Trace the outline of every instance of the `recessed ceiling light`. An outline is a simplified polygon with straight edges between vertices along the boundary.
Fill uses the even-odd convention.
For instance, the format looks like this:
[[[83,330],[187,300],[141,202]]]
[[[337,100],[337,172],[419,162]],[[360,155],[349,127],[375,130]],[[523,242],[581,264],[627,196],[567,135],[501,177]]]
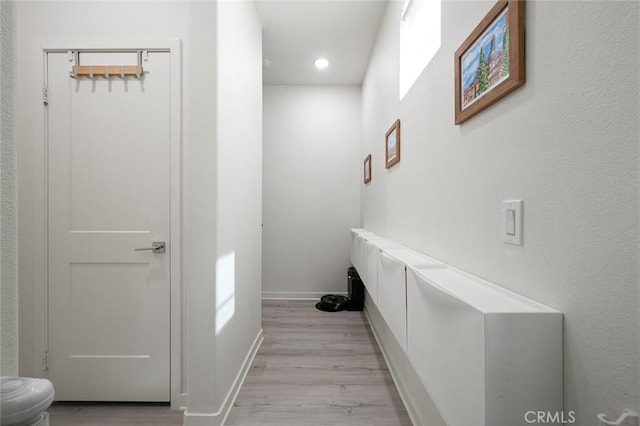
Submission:
[[[329,61],[325,58],[319,58],[314,61],[314,65],[319,69],[324,69],[328,67],[329,65]]]

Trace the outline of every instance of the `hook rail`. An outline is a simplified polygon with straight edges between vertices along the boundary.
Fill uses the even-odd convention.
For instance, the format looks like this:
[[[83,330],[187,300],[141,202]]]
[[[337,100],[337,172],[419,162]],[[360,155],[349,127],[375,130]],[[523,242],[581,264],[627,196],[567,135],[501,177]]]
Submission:
[[[80,65],[79,51],[68,51],[70,61],[74,61],[74,65],[70,73],[70,77],[76,79],[84,75],[90,79],[94,79],[95,76],[101,76],[108,79],[112,76],[117,76],[124,79],[128,76],[134,76],[139,79],[143,77],[144,71],[142,66],[143,56],[145,61],[148,61],[148,52],[139,50],[140,51],[136,51],[137,61],[137,65]]]
[[[118,76],[122,78],[126,76],[134,76],[138,78],[144,73],[143,69],[135,65],[122,66],[118,65],[75,65],[69,75],[73,78],[77,78],[82,76],[86,76],[90,78],[93,78],[97,76],[101,76],[105,78],[109,78],[112,76]]]

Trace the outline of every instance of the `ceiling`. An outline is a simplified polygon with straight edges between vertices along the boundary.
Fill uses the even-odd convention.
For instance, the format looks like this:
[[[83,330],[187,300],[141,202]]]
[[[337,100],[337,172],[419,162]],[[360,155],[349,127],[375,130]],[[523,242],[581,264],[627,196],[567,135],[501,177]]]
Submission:
[[[263,59],[269,61],[263,72],[263,80],[266,85],[288,84],[295,85],[360,85],[363,79],[387,2],[383,0],[257,0],[256,5],[263,29]],[[329,68],[322,70],[316,69],[312,62],[319,57],[326,57],[330,62]]]

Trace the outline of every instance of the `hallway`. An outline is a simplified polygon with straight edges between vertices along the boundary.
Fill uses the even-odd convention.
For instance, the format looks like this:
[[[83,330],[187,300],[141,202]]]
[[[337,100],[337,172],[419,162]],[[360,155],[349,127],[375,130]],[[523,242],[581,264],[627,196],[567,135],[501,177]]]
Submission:
[[[261,425],[293,425],[302,426],[355,425],[383,426],[412,425],[363,313],[359,312],[349,312],[327,313],[316,310],[312,301],[263,301],[263,326],[265,339],[227,421],[226,425],[256,426]]]
[[[640,412],[640,37],[640,1],[432,0],[88,1],[0,0],[0,377],[49,378],[60,401],[120,401],[59,404],[50,409],[53,425],[219,426],[223,424],[527,426],[533,413],[591,426],[604,416],[615,420],[627,409]],[[322,295],[346,292],[345,271],[353,265],[366,287],[366,312],[322,313],[312,306]],[[550,313],[549,345],[536,331],[537,309]],[[13,411],[2,407],[4,426]],[[516,313],[523,322],[504,319]]]
[[[279,425],[316,426],[357,425],[368,426],[403,426],[411,423],[382,356],[362,312],[327,313],[316,310],[312,301],[263,301],[263,318],[264,340],[235,404],[225,424],[238,426]],[[161,405],[116,404],[74,404],[62,403],[50,407],[51,426],[75,425],[79,426],[126,425],[170,426],[182,424],[182,414]]]

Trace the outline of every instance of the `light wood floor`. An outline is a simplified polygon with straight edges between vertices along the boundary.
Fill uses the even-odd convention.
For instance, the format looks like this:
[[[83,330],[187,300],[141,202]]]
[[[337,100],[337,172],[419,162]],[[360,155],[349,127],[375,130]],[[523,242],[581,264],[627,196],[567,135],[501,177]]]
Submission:
[[[412,425],[391,378],[390,374],[364,316],[361,312],[347,312],[329,313],[315,310],[315,302],[301,301],[264,301],[263,306],[263,326],[265,339],[227,421],[226,425],[290,425],[307,426],[360,425],[383,426]]]
[[[50,426],[113,426],[117,425],[126,426],[132,425],[141,426],[169,426],[182,425],[183,413],[179,411],[171,411],[168,404],[144,404],[132,403],[128,404],[116,403],[56,403],[47,410],[50,415]]]
[[[315,302],[303,301],[264,301],[263,306],[264,340],[244,385],[226,422],[227,426],[267,426],[271,425],[322,426],[360,425],[365,426],[410,426],[411,422],[394,385],[389,372],[362,312],[325,313],[314,309]],[[58,404],[50,408],[51,426],[152,425],[157,426],[180,425],[182,417],[180,412],[170,412],[166,406],[94,404]]]

